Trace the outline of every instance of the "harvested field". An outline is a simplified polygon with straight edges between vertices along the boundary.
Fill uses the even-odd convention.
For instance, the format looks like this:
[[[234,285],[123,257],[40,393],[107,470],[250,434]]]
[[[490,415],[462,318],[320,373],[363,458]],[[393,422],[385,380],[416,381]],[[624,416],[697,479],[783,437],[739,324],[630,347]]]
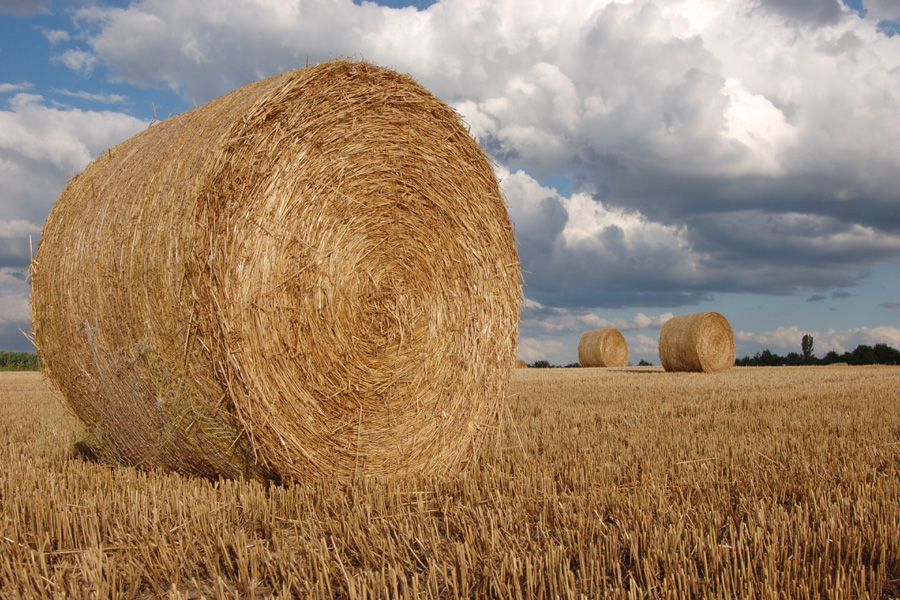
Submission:
[[[301,597],[344,598],[597,598],[898,598],[900,583],[900,367],[735,368],[723,373],[668,373],[655,367],[611,369],[515,369],[500,434],[462,474],[388,484],[373,477],[340,487],[325,479],[302,485],[280,486],[252,481],[210,480],[91,462],[72,449],[78,435],[75,420],[62,410],[37,373],[0,373],[0,597],[233,598]]]

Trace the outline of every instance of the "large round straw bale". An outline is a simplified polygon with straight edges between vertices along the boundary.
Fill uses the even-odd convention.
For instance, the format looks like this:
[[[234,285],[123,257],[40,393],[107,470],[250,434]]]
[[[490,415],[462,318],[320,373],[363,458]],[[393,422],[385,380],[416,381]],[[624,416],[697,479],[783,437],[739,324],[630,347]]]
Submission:
[[[515,368],[518,369],[525,369],[529,368],[528,364],[523,360],[519,359],[515,361]]]
[[[662,365],[666,371],[718,372],[726,370],[734,366],[736,350],[732,329],[726,318],[718,312],[701,312],[674,317],[663,324],[659,340],[659,353]]]
[[[578,347],[578,360],[582,367],[622,367],[627,365],[629,354],[627,342],[623,335],[617,328],[604,328],[586,331],[580,339]]]
[[[453,111],[408,76],[364,62],[332,61],[256,82],[208,104],[158,123],[100,156],[67,185],[48,219],[32,269],[35,342],[47,374],[106,452],[124,463],[206,475],[349,479],[357,475],[443,473],[465,463],[496,424],[515,354],[521,294],[519,265],[511,223],[491,163]]]

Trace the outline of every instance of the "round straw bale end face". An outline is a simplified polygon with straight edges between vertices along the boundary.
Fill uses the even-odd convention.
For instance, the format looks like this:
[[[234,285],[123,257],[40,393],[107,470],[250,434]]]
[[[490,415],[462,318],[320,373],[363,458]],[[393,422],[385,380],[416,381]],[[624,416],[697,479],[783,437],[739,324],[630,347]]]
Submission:
[[[581,336],[578,347],[578,359],[582,367],[623,367],[627,365],[629,354],[627,342],[623,335],[618,329],[612,328],[589,330]]]
[[[731,368],[735,363],[736,348],[732,329],[726,318],[718,312],[702,312],[676,316],[664,323],[659,338],[659,352],[662,365],[666,371],[719,372]]]
[[[35,343],[51,379],[94,436],[122,463],[210,475],[346,480],[365,475],[436,474],[454,470],[474,456],[481,441],[495,429],[515,355],[521,296],[521,275],[512,225],[491,163],[464,126],[458,114],[408,76],[366,62],[336,60],[261,80],[198,108],[165,120],[107,152],[67,186],[49,217],[33,269]]]

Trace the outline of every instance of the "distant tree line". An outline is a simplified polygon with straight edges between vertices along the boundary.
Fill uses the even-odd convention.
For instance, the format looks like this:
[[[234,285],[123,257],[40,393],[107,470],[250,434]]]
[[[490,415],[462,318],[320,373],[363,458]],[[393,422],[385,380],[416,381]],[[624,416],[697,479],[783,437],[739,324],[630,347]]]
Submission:
[[[752,357],[747,357],[736,359],[735,364],[739,366],[778,366],[823,365],[838,363],[846,363],[852,365],[870,365],[874,364],[895,365],[900,365],[900,351],[886,344],[866,345],[859,345],[853,351],[840,354],[833,350],[825,354],[823,358],[819,359],[812,354],[813,342],[812,336],[805,335],[801,343],[802,354],[795,352],[789,353],[785,356],[781,356],[767,349],[757,353]]]
[[[531,368],[573,368],[582,366],[577,362],[571,363],[563,366],[551,364],[548,360],[539,360],[527,365]]]
[[[801,341],[801,353],[791,352],[784,356],[779,355],[767,349],[757,353],[752,357],[746,356],[735,360],[735,366],[784,366],[825,365],[837,363],[846,363],[850,365],[871,365],[875,364],[890,365],[900,365],[900,351],[886,344],[881,343],[873,346],[865,345],[859,345],[853,351],[840,354],[833,350],[826,353],[822,359],[818,358],[813,354],[814,340],[813,335],[805,334]],[[548,360],[538,360],[528,366],[532,368],[558,368],[558,365],[552,365]],[[576,362],[564,366],[567,368],[580,367],[580,363]],[[642,359],[638,366],[647,366],[652,364]]]
[[[20,352],[0,351],[0,370],[32,370],[36,371],[40,370],[40,362],[36,353],[30,352]]]
[[[581,366],[580,362],[575,362],[564,365],[554,365],[546,360],[539,360],[527,365],[531,368],[580,368]],[[637,366],[651,366],[654,364],[642,359],[641,359]]]

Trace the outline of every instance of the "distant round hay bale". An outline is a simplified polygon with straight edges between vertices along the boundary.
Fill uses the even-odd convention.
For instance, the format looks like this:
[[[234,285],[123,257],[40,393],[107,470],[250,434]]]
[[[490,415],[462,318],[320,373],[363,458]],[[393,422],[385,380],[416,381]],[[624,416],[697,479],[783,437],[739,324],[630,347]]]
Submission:
[[[732,329],[726,318],[718,312],[702,312],[677,316],[665,322],[662,328],[659,340],[659,353],[662,365],[666,371],[721,372],[734,366],[736,350]]]
[[[623,367],[627,365],[629,354],[627,342],[623,335],[618,329],[612,328],[589,330],[581,336],[578,346],[578,359],[582,367]]]
[[[68,184],[49,217],[32,267],[34,339],[45,370],[105,453],[123,463],[196,474],[304,480],[321,476],[344,481],[360,475],[440,474],[460,467],[496,425],[515,354],[521,295],[519,262],[507,209],[490,162],[454,112],[408,76],[364,62],[332,61],[252,83],[208,104],[160,122],[100,156]]]
[[[523,360],[520,359],[515,361],[515,368],[518,369],[525,369],[529,368],[528,364]]]

